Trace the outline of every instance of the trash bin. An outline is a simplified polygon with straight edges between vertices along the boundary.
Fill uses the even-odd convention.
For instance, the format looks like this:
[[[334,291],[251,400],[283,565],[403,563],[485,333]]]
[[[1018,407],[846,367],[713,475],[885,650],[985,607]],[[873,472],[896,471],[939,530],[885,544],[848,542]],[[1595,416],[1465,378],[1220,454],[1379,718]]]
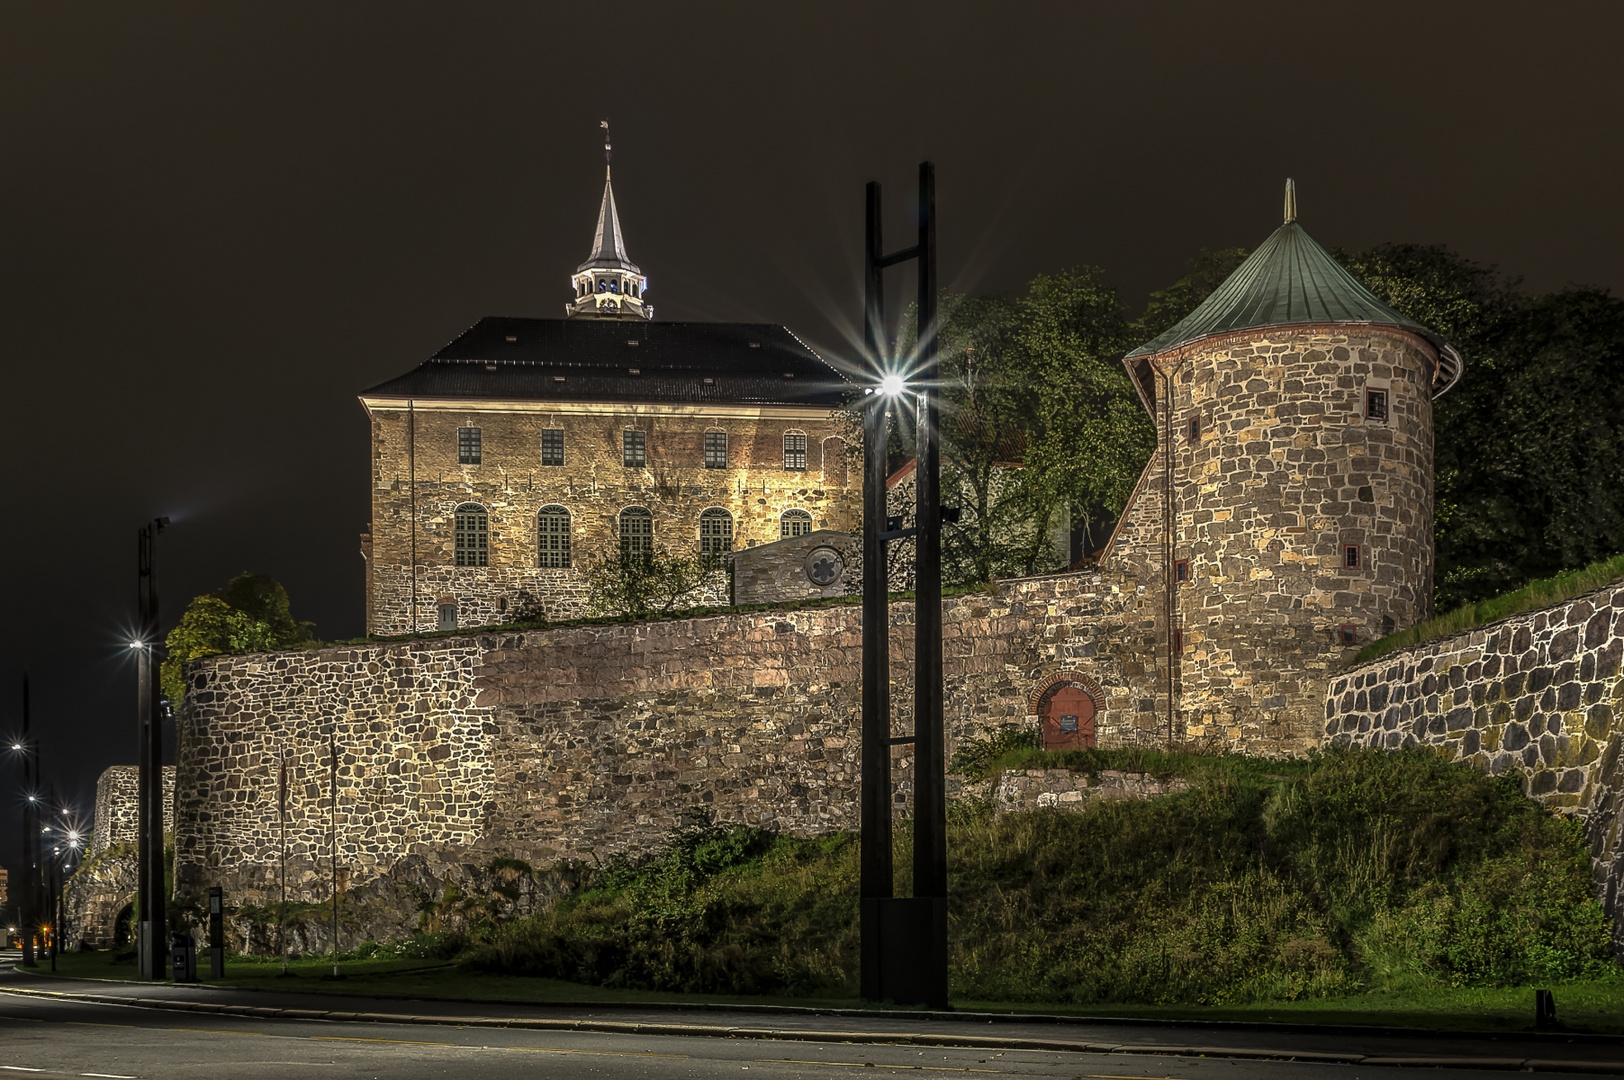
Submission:
[[[176,932],[171,934],[171,956],[173,979],[178,982],[197,982],[195,942],[188,932]]]

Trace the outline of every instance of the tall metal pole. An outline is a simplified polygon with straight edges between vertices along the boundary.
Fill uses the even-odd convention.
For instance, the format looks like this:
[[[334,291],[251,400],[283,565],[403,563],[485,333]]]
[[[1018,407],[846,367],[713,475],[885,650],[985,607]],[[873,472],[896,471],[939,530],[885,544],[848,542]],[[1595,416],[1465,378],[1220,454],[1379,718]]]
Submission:
[[[914,896],[946,899],[947,892],[942,625],[940,474],[935,203],[934,166],[926,161],[919,168],[918,276],[918,357],[916,378],[919,386],[916,482],[916,627]]]
[[[39,826],[37,813],[38,775],[36,752],[30,733],[31,722],[29,680],[25,673],[23,682],[22,757],[24,802],[22,811],[23,853],[24,866],[18,904],[23,940],[23,965],[35,966],[35,935],[38,924],[38,872]]]
[[[881,358],[883,312],[881,270],[901,262],[918,260],[919,343],[912,379],[918,392],[915,528],[891,530],[886,526],[884,393],[873,393],[865,418],[864,535],[863,859],[862,864],[862,991],[864,998],[947,1006],[945,767],[943,721],[936,279],[935,184],[932,164],[920,165],[918,241],[912,248],[885,255],[880,241],[880,192],[877,183],[868,186],[865,258],[865,340],[871,358]],[[915,735],[890,737],[886,542],[916,536],[916,608]],[[891,897],[890,798],[890,747],[901,743],[914,743],[914,896]]]
[[[893,896],[890,742],[888,574],[886,532],[887,426],[885,397],[874,391],[864,403],[862,737],[860,906],[861,912],[861,995],[868,1000],[882,1000],[879,901]],[[871,181],[866,190],[865,283],[865,344],[869,358],[881,357],[883,330],[883,292],[880,184]]]
[[[340,978],[338,958],[339,946],[338,837],[336,821],[336,787],[338,771],[338,764],[336,750],[336,732],[330,735],[330,811],[332,874],[333,940],[333,965],[332,978]]]
[[[139,978],[164,979],[166,928],[164,887],[163,792],[163,757],[159,684],[154,668],[160,623],[155,568],[155,540],[163,524],[162,518],[144,525],[138,533],[138,595],[140,644],[137,649],[138,671],[138,893],[141,916],[138,938]]]

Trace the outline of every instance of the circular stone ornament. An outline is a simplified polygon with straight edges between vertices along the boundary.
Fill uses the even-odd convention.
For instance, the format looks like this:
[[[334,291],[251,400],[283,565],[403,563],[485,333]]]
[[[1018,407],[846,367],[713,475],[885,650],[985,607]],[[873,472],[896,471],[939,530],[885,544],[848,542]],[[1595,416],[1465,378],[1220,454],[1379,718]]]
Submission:
[[[804,570],[807,578],[811,583],[820,587],[827,587],[834,584],[839,580],[845,569],[845,564],[842,554],[832,547],[820,546],[809,552],[804,561]]]

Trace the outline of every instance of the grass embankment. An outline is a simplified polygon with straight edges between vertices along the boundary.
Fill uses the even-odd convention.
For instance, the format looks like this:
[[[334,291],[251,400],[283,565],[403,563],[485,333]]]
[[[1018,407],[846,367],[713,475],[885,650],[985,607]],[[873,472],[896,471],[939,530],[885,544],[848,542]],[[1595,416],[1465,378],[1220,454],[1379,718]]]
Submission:
[[[1078,812],[1045,811],[994,816],[987,804],[955,803],[949,830],[952,995],[957,1007],[1136,1015],[1521,1029],[1532,1023],[1532,987],[1555,987],[1561,1020],[1580,1029],[1624,1031],[1624,974],[1609,953],[1609,925],[1591,891],[1588,854],[1576,823],[1548,815],[1504,778],[1490,778],[1429,753],[1335,749],[1298,762],[1128,751],[1046,754],[1011,743],[984,746],[955,762],[961,771],[991,776],[1008,767],[1114,768],[1189,779],[1190,790],[1150,801],[1097,802]],[[442,934],[345,958],[346,982],[321,982],[327,961],[296,963],[297,980],[276,980],[280,963],[232,961],[233,984],[387,995],[547,1001],[794,1001],[802,1005],[856,1004],[858,844],[851,834],[806,841],[751,829],[702,826],[677,831],[664,851],[647,861],[580,870],[581,888],[548,910],[526,918],[466,923],[467,937]],[[908,890],[909,848],[905,830],[897,836],[898,894]]]
[[[1624,553],[1610,559],[1597,562],[1583,568],[1536,580],[1512,592],[1466,605],[1369,644],[1357,654],[1356,662],[1364,662],[1419,643],[1442,638],[1527,611],[1559,604],[1624,578]]]
[[[950,824],[951,968],[955,999],[1053,1006],[1162,1005],[1230,1006],[1314,1000],[1375,992],[1402,995],[1593,982],[1615,987],[1613,1003],[1624,1002],[1624,980],[1610,956],[1608,922],[1591,893],[1588,856],[1577,824],[1548,815],[1504,779],[1489,778],[1423,751],[1403,753],[1335,750],[1301,761],[1090,751],[1055,756],[1017,749],[985,767],[1063,763],[1075,769],[1123,768],[1188,777],[1190,791],[1146,802],[1099,802],[1077,813],[1043,812],[993,816],[987,807],[959,804]],[[857,844],[850,835],[810,841],[712,827],[681,832],[663,854],[641,865],[618,864],[587,878],[584,889],[542,914],[497,926],[467,961],[479,971],[552,977],[599,986],[732,994],[855,995]],[[898,867],[909,865],[905,835],[898,844]]]

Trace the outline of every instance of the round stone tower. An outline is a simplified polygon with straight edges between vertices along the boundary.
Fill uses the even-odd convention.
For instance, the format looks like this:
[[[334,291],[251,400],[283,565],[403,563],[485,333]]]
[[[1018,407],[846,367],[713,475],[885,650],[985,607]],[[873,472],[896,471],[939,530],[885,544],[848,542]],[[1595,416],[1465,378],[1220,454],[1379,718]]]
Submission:
[[[1382,304],[1297,225],[1294,188],[1288,180],[1285,222],[1189,317],[1123,359],[1158,425],[1158,450],[1136,493],[1136,516],[1159,513],[1159,554],[1139,544],[1148,593],[1160,593],[1157,620],[1166,654],[1159,658],[1170,731],[1255,752],[1302,752],[1318,742],[1327,676],[1365,644],[1430,615],[1433,569],[1433,400],[1460,378],[1460,356],[1437,335]]]

